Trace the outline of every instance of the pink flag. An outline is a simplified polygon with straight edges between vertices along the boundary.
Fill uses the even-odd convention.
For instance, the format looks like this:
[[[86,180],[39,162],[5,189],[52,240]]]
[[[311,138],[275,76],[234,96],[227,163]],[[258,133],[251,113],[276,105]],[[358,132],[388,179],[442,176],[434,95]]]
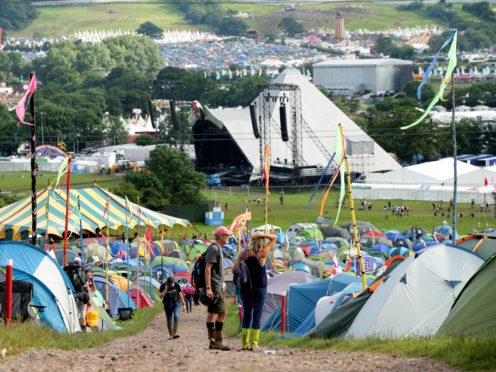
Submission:
[[[36,89],[37,85],[36,82],[36,78],[34,74],[33,75],[30,82],[28,87],[21,99],[18,103],[16,107],[16,113],[19,120],[18,126],[20,124],[32,125],[29,123],[24,121],[26,109],[26,102],[29,97],[29,100]]]

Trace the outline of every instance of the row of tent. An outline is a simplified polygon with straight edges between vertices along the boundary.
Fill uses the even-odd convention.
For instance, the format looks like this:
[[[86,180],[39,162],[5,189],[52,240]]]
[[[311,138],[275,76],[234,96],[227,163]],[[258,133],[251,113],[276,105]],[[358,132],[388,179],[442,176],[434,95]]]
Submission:
[[[493,281],[496,275],[496,236],[478,235],[458,240],[459,245],[437,244],[425,248],[405,257],[396,256],[388,260],[381,275],[367,277],[367,288],[363,291],[360,278],[350,273],[341,273],[327,279],[320,280],[304,271],[284,272],[268,279],[268,292],[262,316],[262,329],[279,331],[281,326],[281,296],[287,292],[286,312],[287,317],[285,337],[307,336],[323,338],[341,337],[354,338],[385,338],[424,337],[442,335],[484,338],[496,338],[496,324],[494,295],[496,291]]]
[[[81,315],[77,305],[76,298],[77,294],[72,283],[60,264],[47,252],[37,247],[18,241],[0,241],[0,283],[5,282],[5,272],[7,260],[12,258],[14,265],[13,274],[14,280],[32,284],[32,295],[28,310],[29,316],[33,319],[60,332],[76,333],[81,331],[79,319]],[[115,330],[119,329],[110,318],[117,316],[120,308],[130,308],[134,310],[139,308],[153,306],[153,302],[158,299],[159,281],[147,275],[142,275],[132,285],[117,272],[111,271],[111,276],[108,280],[108,311],[92,302],[93,306],[99,310],[101,320],[99,328],[105,330]],[[94,276],[93,276],[99,299],[107,298],[107,287],[104,269],[93,265]]]

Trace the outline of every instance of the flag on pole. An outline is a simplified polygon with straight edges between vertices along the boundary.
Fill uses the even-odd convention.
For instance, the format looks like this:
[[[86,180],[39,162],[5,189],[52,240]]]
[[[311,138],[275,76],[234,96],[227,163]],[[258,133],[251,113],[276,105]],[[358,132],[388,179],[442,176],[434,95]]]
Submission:
[[[59,168],[59,169],[56,182],[54,188],[55,189],[57,189],[58,186],[61,178],[67,173],[68,169],[69,156],[66,156],[64,160],[62,162]]]
[[[435,65],[440,54],[445,47],[450,44],[454,36],[454,34],[448,38],[438,51],[434,57],[431,63],[428,67],[424,74],[423,78],[420,84],[417,89],[417,99],[421,100],[421,91],[423,86],[427,83],[428,83],[431,72]]]
[[[409,125],[401,127],[402,130],[406,130],[419,124],[428,116],[433,107],[437,104],[439,100],[443,100],[444,91],[451,79],[451,75],[455,68],[457,63],[456,50],[457,52],[457,32],[455,31],[448,54],[448,66],[445,73],[444,77],[441,82],[439,90],[423,114],[413,123]]]
[[[269,186],[269,182],[270,164],[270,144],[265,145],[264,154],[263,174],[262,180],[263,179],[264,181],[265,187],[268,191]]]
[[[150,225],[145,233],[145,238],[144,240],[149,252],[151,256],[155,257],[155,255],[153,251],[153,245],[152,228]]]
[[[233,229],[238,230],[243,227],[246,223],[246,222],[251,220],[252,218],[251,212],[247,211],[246,212],[235,217],[232,223],[229,228],[232,232]]]
[[[484,186],[488,186],[489,183],[487,178],[485,176],[484,181]]]
[[[31,97],[34,93],[37,87],[36,78],[34,74],[33,74],[30,82],[27,89],[22,97],[16,106],[16,114],[19,120],[18,124],[32,125],[32,124],[25,121],[26,106],[26,102],[30,102],[29,101]]]
[[[107,197],[107,198],[104,209],[102,216],[103,219],[105,219],[105,217],[109,218],[109,209],[110,201],[110,197]]]

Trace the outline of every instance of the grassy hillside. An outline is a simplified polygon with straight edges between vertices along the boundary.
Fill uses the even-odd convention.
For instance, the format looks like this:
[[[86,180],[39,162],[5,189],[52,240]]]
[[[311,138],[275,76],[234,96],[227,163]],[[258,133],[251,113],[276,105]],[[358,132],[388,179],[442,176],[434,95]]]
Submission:
[[[79,30],[106,30],[111,29],[134,30],[145,21],[150,21],[165,29],[201,28],[201,26],[189,24],[172,2],[162,3],[150,1],[142,3],[125,3],[103,4],[48,6],[41,6],[37,8],[40,12],[40,16],[26,29],[8,34],[18,37],[70,35]],[[375,30],[399,27],[412,27],[418,25],[437,25],[444,26],[441,22],[424,17],[420,14],[412,12],[400,12],[395,5],[367,2],[331,3],[308,5],[297,5],[295,12],[284,12],[285,5],[262,4],[252,3],[231,3],[227,2],[223,4],[223,9],[232,9],[252,15],[245,19],[251,28],[256,29],[262,33],[270,33],[275,31],[274,24],[278,23],[283,17],[290,16],[294,17],[303,23],[306,29],[334,29],[335,11],[339,11],[344,15],[346,28],[350,30],[363,29]]]
[[[26,29],[16,32],[9,32],[9,35],[17,37],[46,36],[52,36],[71,35],[77,31],[86,30],[107,30],[111,29],[136,30],[140,24],[149,21],[164,29],[177,29],[192,28],[183,18],[182,14],[173,5],[154,3],[117,3],[115,4],[73,5],[55,6],[45,6],[36,8],[40,11],[39,17]]]

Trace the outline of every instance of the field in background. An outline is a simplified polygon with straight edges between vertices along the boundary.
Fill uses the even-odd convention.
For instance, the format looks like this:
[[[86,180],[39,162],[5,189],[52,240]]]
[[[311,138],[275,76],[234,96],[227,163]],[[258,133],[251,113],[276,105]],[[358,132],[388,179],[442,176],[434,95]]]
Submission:
[[[31,188],[31,172],[5,172],[0,174],[0,192],[19,193],[29,193]],[[91,186],[95,182],[102,187],[107,188],[114,186],[120,181],[120,177],[113,175],[89,174],[71,174],[71,187],[76,187]],[[56,181],[57,177],[57,173],[49,172],[39,172],[37,178],[37,190],[44,189],[49,183],[53,185]]]
[[[171,3],[143,2],[145,3],[124,3],[48,6],[38,7],[40,15],[28,28],[15,32],[9,32],[9,36],[20,37],[73,35],[76,31],[87,30],[136,30],[140,24],[150,21],[165,29],[200,29],[205,27],[190,24],[184,19],[184,15]],[[396,5],[382,4],[367,2],[351,2],[349,3],[331,3],[296,6],[297,12],[283,12],[287,5],[282,5],[251,3],[225,3],[221,5],[225,9],[232,9],[247,13],[255,17],[245,18],[251,28],[266,31],[268,27],[274,33],[274,22],[285,16],[295,16],[303,21],[307,29],[319,29],[323,28],[334,29],[334,13],[337,9],[342,12],[345,18],[345,27],[350,30],[363,29],[375,30],[402,27],[411,27],[419,25],[444,25],[439,21],[426,18],[419,14],[412,12],[400,12]]]
[[[45,36],[72,36],[76,31],[109,30],[124,30],[135,31],[143,23],[149,21],[164,29],[199,29],[190,25],[183,19],[183,15],[172,4],[148,3],[116,3],[112,4],[99,4],[52,6],[36,7],[40,12],[39,16],[28,28],[15,32],[8,32],[9,36],[20,37]]]
[[[388,200],[367,200],[367,203],[372,203],[372,211],[356,211],[357,219],[371,222],[379,228],[404,230],[412,225],[426,228],[430,231],[433,227],[442,225],[445,220],[451,225],[453,217],[443,216],[434,216],[432,202],[426,201],[409,201],[391,200],[392,206],[403,203],[410,209],[410,213],[401,217],[397,217],[388,210],[384,211],[383,207],[388,205]],[[306,208],[313,189],[307,189],[292,194],[286,190],[284,194],[284,205],[280,205],[280,188],[274,187],[269,198],[271,209],[269,213],[268,222],[286,229],[292,224],[300,222],[315,222],[319,213],[320,205],[319,191],[311,205],[311,209]],[[230,192],[228,187],[222,190],[209,190],[205,194],[208,199],[217,201],[224,212],[226,201],[228,209],[225,213],[225,223],[230,224],[235,216],[244,212],[247,206],[252,212],[254,227],[264,224],[264,209],[262,205],[258,205],[258,197],[263,205],[264,192],[260,189],[256,193],[252,190],[241,193]],[[495,221],[492,217],[492,211],[481,213],[478,205],[472,212],[469,204],[460,204],[457,209],[463,213],[463,218],[457,221],[459,234],[468,234],[474,229],[479,231],[488,227],[496,226]],[[338,192],[334,190],[328,198],[324,212],[324,216],[335,219],[336,214],[336,201],[338,197]],[[338,226],[350,220],[350,213],[349,208],[343,208],[338,222]],[[200,226],[202,231],[211,232],[214,228],[210,226]],[[355,210],[360,206],[360,200],[355,200]],[[450,203],[444,202],[443,205],[446,210]],[[473,211],[474,217],[469,216]]]
[[[402,231],[411,226],[423,227],[429,230],[446,222],[452,225],[452,217],[446,214],[435,216],[431,201],[410,201],[390,200],[392,207],[404,203],[410,210],[409,214],[398,218],[389,210],[383,210],[388,204],[388,200],[366,200],[372,204],[372,210],[356,210],[357,219],[371,222],[379,228],[384,229],[390,229],[395,228]],[[282,188],[273,186],[271,190],[270,203],[270,209],[267,222],[281,227],[285,230],[292,224],[300,222],[315,222],[319,214],[321,199],[321,190],[317,193],[309,209],[307,205],[313,191],[311,187]],[[206,199],[218,202],[225,214],[225,225],[230,224],[234,217],[244,212],[246,208],[252,211],[253,227],[264,224],[264,209],[263,205],[264,193],[263,189],[259,188],[242,189],[225,187],[221,189],[210,189],[203,191]],[[467,234],[475,230],[479,231],[489,227],[496,226],[496,222],[492,216],[492,210],[481,213],[478,205],[473,211],[469,204],[458,204],[458,211],[463,213],[463,218],[457,220],[459,234]],[[24,197],[30,194],[31,181],[29,172],[8,173],[0,173],[0,191]],[[119,175],[82,174],[73,174],[71,178],[71,187],[77,188],[94,185],[95,180],[98,185],[111,191],[120,181]],[[324,209],[323,217],[334,219],[337,212],[336,203],[339,193],[334,189],[330,194]],[[57,173],[41,172],[37,180],[37,191],[45,188],[49,181],[53,185],[56,180]],[[348,207],[342,209],[338,223],[339,226],[350,220],[350,212]],[[194,226],[203,232],[213,232],[214,227],[199,223]],[[280,205],[280,193],[283,189],[284,205]],[[359,209],[360,201],[358,198],[355,202],[355,209]],[[443,206],[446,210],[449,203],[443,202]],[[225,208],[227,202],[227,212]]]

